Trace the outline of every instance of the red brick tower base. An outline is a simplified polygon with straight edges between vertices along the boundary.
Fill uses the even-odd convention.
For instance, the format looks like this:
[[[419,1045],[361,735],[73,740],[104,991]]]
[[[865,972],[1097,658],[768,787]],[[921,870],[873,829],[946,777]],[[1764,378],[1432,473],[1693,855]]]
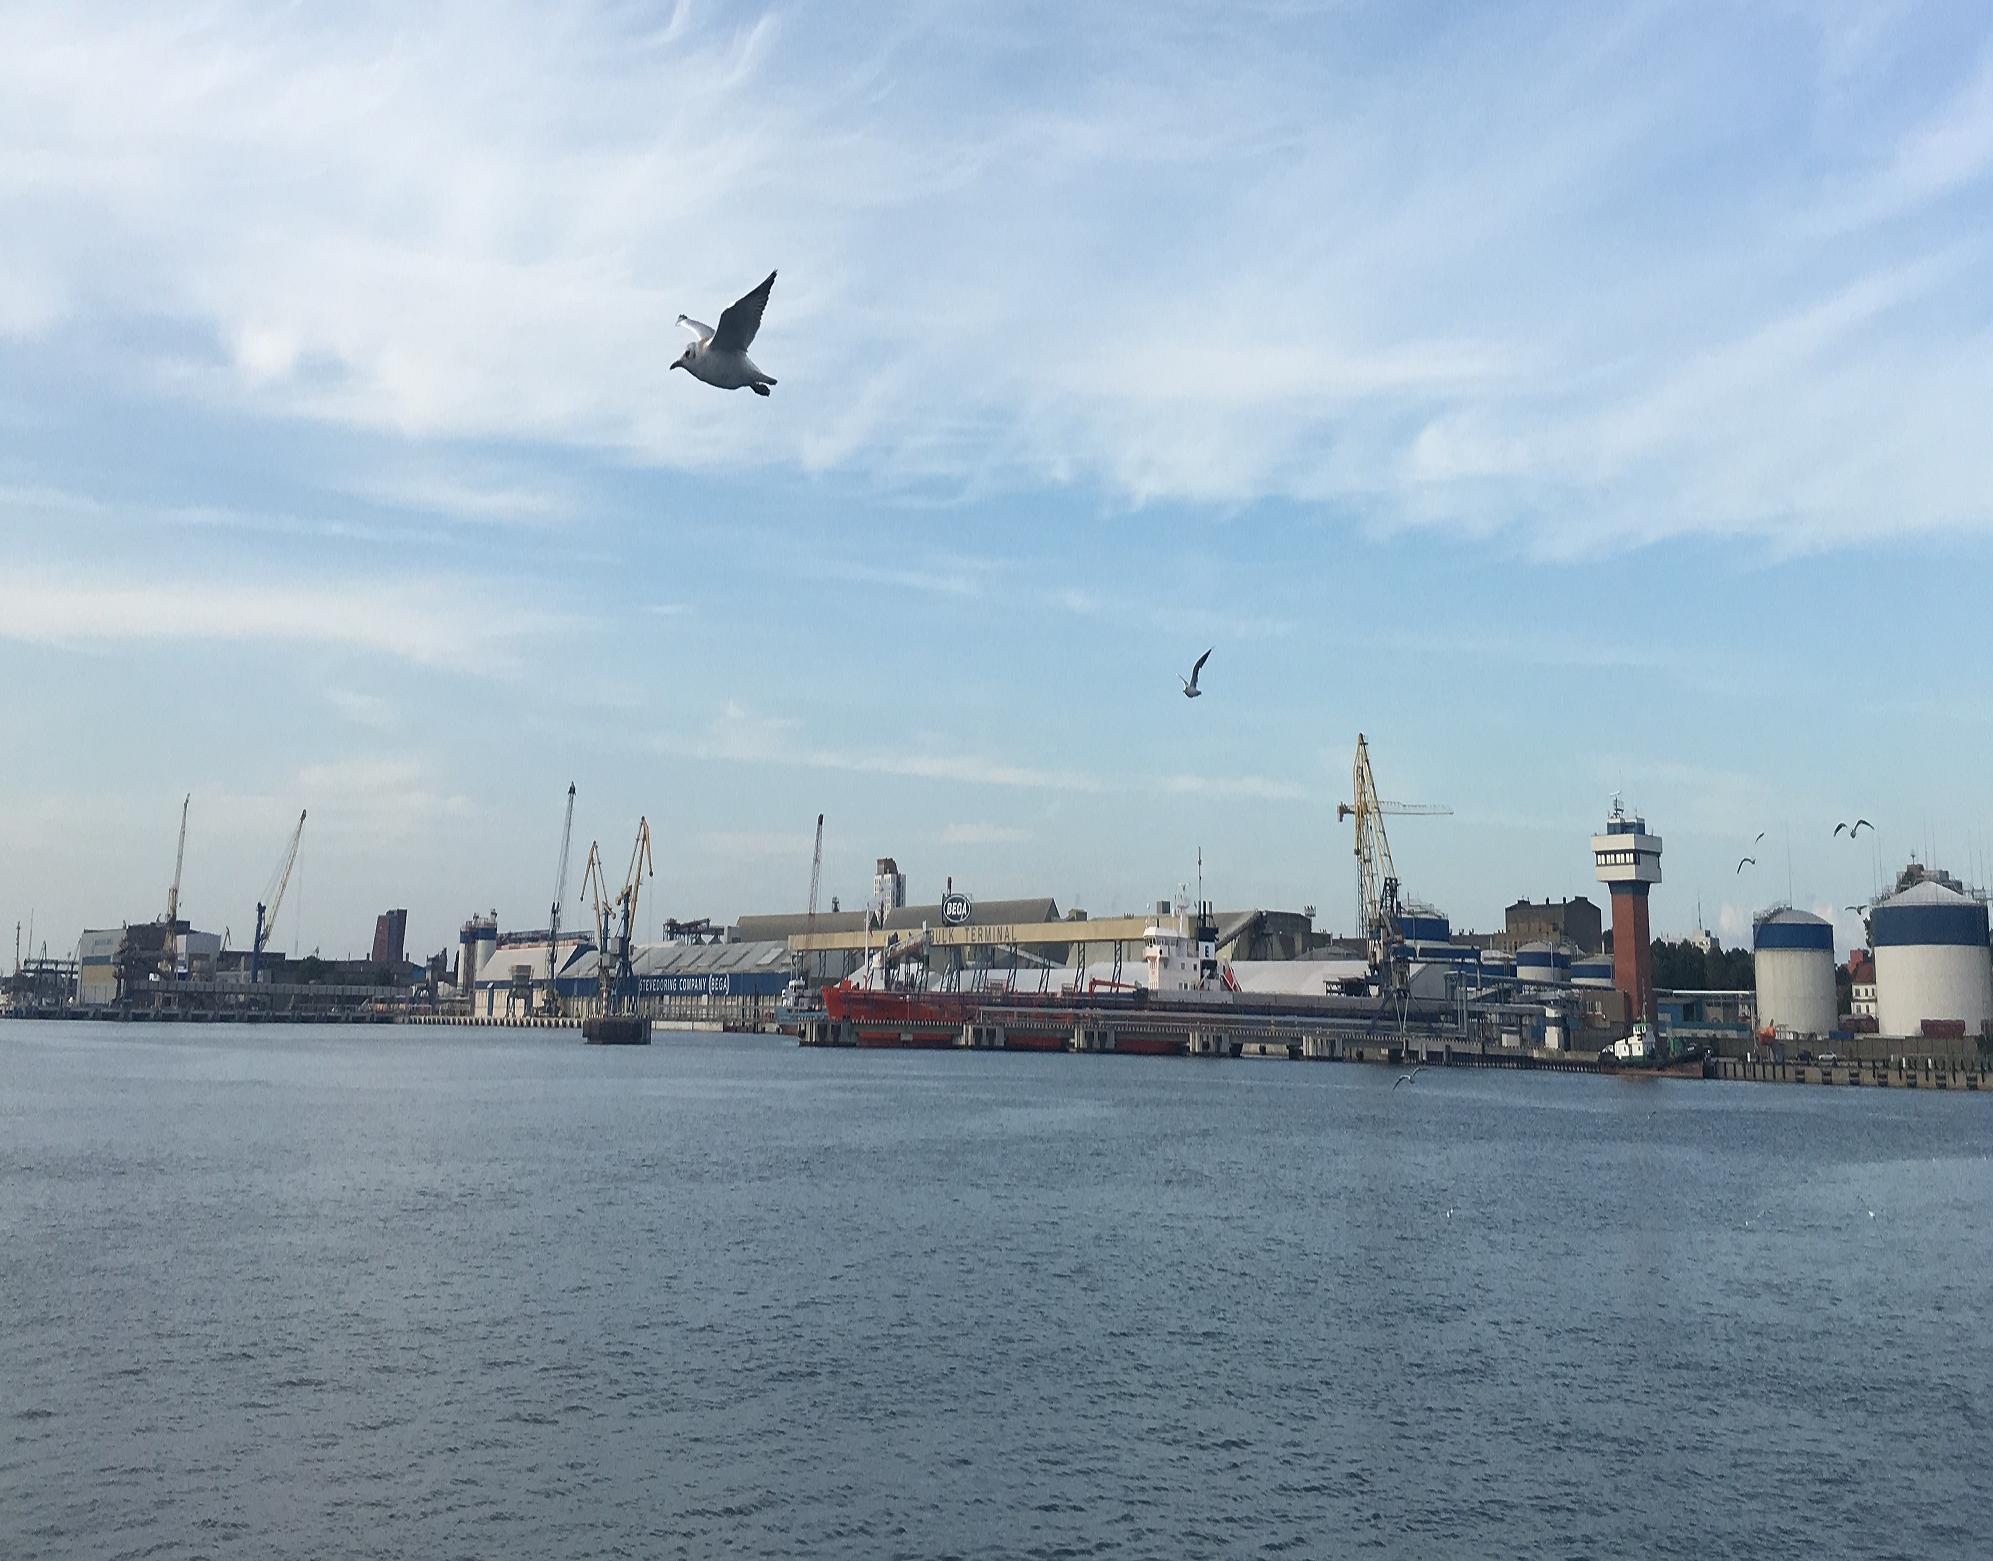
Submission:
[[[1612,884],[1611,901],[1614,959],[1614,984],[1626,999],[1629,1021],[1646,1020],[1651,1023],[1655,1018],[1651,936],[1649,917],[1649,884],[1642,882]]]

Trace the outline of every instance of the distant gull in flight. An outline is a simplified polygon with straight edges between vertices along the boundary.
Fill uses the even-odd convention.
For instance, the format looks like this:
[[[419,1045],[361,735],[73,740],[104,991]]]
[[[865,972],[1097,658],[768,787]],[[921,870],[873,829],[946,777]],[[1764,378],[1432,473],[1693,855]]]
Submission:
[[[1852,841],[1861,828],[1868,827],[1873,834],[1874,826],[1864,818],[1859,818],[1851,825],[1845,822],[1838,823],[1833,834],[1837,837],[1845,830]]]
[[[676,322],[691,331],[696,339],[671,366],[685,369],[702,382],[724,389],[748,388],[766,398],[777,381],[765,374],[746,354],[759,329],[776,274],[772,271],[763,283],[728,307],[721,315],[717,330],[681,314]]]
[[[1424,1071],[1424,1065],[1419,1065],[1410,1072],[1398,1076],[1394,1081],[1393,1090],[1401,1085],[1412,1083],[1420,1073]]]
[[[1735,872],[1740,873],[1745,865],[1756,865],[1756,857],[1746,856],[1741,858]]]
[[[1201,696],[1202,691],[1198,685],[1199,674],[1212,653],[1212,649],[1208,649],[1194,663],[1192,673],[1188,680],[1179,679],[1184,683],[1183,692],[1186,698],[1196,698]]]

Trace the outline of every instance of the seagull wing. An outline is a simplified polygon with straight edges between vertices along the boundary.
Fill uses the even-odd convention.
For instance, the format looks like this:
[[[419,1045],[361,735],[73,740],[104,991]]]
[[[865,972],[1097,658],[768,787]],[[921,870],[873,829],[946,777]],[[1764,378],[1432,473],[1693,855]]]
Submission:
[[[1848,827],[1846,823],[1842,822],[1837,824],[1833,833],[1836,838],[1845,831]]]
[[[1858,819],[1850,832],[1851,836],[1856,831],[1863,827],[1867,827],[1873,832],[1874,826],[1866,818]]]
[[[1754,845],[1764,839],[1766,832],[1760,830],[1754,838]]]
[[[681,313],[677,318],[677,324],[691,332],[701,343],[708,343],[714,338],[714,332],[712,328]]]
[[[1748,856],[1741,858],[1737,866],[1736,872],[1740,873],[1744,865],[1755,865],[1755,858]]]
[[[764,282],[730,306],[721,314],[718,326],[711,339],[711,347],[720,352],[745,352],[751,344],[759,329],[776,274],[772,271]]]
[[[1201,670],[1213,652],[1214,647],[1206,650],[1195,662],[1193,666],[1193,680]]]

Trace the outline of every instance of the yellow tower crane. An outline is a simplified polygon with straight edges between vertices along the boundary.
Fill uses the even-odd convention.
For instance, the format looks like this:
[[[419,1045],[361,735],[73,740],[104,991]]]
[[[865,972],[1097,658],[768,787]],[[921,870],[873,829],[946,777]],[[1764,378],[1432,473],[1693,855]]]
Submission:
[[[1355,818],[1354,852],[1358,861],[1358,918],[1373,971],[1381,972],[1398,962],[1395,955],[1400,945],[1401,885],[1393,862],[1383,818],[1387,815],[1418,816],[1451,815],[1451,807],[1439,804],[1411,804],[1384,800],[1379,797],[1364,735],[1360,732],[1352,771],[1352,801],[1337,804],[1337,819]]]

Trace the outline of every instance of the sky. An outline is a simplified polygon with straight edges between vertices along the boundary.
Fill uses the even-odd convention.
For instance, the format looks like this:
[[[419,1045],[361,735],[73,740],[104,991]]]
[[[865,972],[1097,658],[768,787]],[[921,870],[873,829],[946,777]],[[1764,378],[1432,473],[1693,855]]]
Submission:
[[[63,951],[81,931],[163,912],[182,797],[191,793],[182,912],[243,945],[300,809],[310,812],[276,944],[363,954],[378,910],[406,905],[414,954],[446,946],[472,910],[544,926],[568,783],[579,788],[568,913],[591,839],[620,878],[640,814],[657,839],[647,919],[801,908],[818,812],[825,814],[824,898],[863,899],[876,855],[896,857],[913,898],[1047,894],[1098,914],[1142,908],[1196,875],[1221,906],[1316,907],[1320,926],[1355,928],[1349,762],[1365,732],[1384,796],[1453,808],[1391,829],[1407,892],[1485,930],[1514,898],[1592,894],[1589,840],[1618,793],[1666,840],[1655,930],[1747,940],[1752,913],[1781,900],[1834,916],[1846,947],[1862,902],[1912,853],[1983,883],[1993,854],[1985,592],[1993,559],[1993,16],[1974,6],[1819,1],[1601,6],[1380,3],[930,4],[132,5],[26,0],[0,18],[0,916]],[[706,320],[779,268],[755,358],[780,384],[766,401],[669,374],[680,311]],[[1184,701],[1178,679],[1208,645],[1204,699]]]

